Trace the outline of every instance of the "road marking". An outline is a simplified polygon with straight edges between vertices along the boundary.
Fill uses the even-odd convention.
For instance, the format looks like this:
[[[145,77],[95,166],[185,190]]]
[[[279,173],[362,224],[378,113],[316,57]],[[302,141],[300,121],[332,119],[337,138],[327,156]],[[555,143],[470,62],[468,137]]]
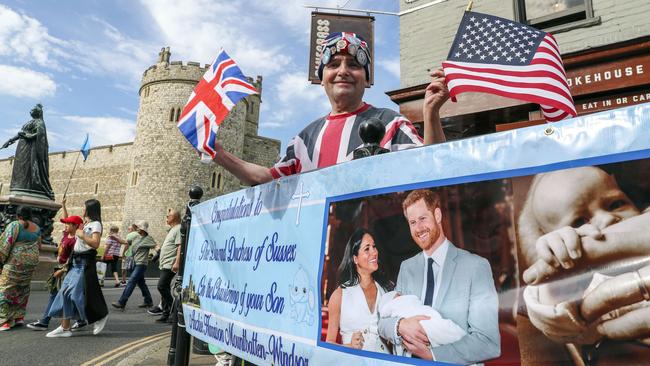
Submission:
[[[170,335],[172,331],[168,331],[162,333],[143,338],[129,343],[121,346],[97,357],[81,364],[80,366],[89,366],[93,365],[100,366],[105,364],[122,355],[131,351],[135,349],[162,339]]]

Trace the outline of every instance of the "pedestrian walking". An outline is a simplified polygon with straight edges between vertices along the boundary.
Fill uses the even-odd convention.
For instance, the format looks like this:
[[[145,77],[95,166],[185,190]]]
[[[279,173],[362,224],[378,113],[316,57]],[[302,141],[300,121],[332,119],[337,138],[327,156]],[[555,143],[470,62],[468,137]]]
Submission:
[[[160,248],[159,263],[160,275],[157,287],[161,296],[162,308],[161,317],[155,321],[162,323],[168,323],[173,299],[171,291],[171,283],[176,273],[171,269],[180,251],[181,238],[180,231],[180,211],[171,208],[166,215],[166,223],[170,228]]]
[[[24,324],[24,317],[30,293],[30,284],[34,270],[39,260],[39,251],[41,240],[41,229],[32,221],[32,213],[30,208],[25,206],[19,206],[16,211],[17,219],[9,224],[0,236],[0,331],[5,331]]]
[[[109,230],[109,234],[106,240],[106,248],[103,256],[102,261],[107,264],[107,268],[106,273],[112,273],[115,280],[114,287],[120,287],[120,279],[118,273],[120,269],[118,266],[118,262],[120,258],[120,253],[122,245],[121,243],[123,240],[119,236],[119,228],[112,224]]]
[[[134,290],[136,285],[141,289],[144,302],[137,307],[144,308],[148,308],[153,306],[153,301],[145,280],[145,272],[147,268],[149,259],[149,251],[156,246],[154,239],[148,233],[148,222],[142,220],[135,223],[138,235],[133,241],[132,246],[132,250],[135,267],[131,274],[124,290],[119,300],[110,304],[117,309],[124,309],[129,298]]]
[[[59,220],[65,224],[61,241],[59,245],[57,256],[57,264],[54,269],[53,273],[47,281],[46,285],[50,294],[47,306],[41,318],[34,322],[27,324],[28,328],[39,331],[47,330],[49,325],[50,319],[49,313],[55,298],[61,287],[67,271],[67,263],[72,253],[76,240],[76,231],[83,223],[83,219],[79,216],[68,216]],[[63,205],[65,208],[65,199]],[[64,213],[67,211],[64,208]]]
[[[63,316],[60,326],[46,335],[48,337],[69,337],[73,334],[70,324],[71,319],[75,318],[93,325],[93,334],[99,334],[103,329],[107,321],[108,311],[97,276],[96,267],[96,257],[102,234],[101,211],[101,204],[96,198],[85,201],[83,213],[84,223],[83,229],[76,230],[76,241],[67,274],[59,291],[55,298],[48,315],[52,317],[58,317]]]
[[[127,282],[126,281],[131,272],[134,268],[135,264],[133,259],[132,246],[133,240],[139,236],[135,224],[130,224],[127,229],[128,233],[125,240],[120,240],[120,242],[123,246],[122,260],[121,271],[121,285],[125,286]]]

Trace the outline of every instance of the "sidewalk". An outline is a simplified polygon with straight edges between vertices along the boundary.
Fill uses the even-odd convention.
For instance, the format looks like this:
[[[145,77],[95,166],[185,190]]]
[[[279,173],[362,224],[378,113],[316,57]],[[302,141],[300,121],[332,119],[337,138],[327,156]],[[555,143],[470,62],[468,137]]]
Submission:
[[[170,337],[166,337],[145,347],[144,347],[130,355],[116,364],[116,366],[158,366],[167,365],[167,360],[170,341]],[[213,355],[197,355],[190,352],[190,365],[203,366],[215,366],[217,361]]]

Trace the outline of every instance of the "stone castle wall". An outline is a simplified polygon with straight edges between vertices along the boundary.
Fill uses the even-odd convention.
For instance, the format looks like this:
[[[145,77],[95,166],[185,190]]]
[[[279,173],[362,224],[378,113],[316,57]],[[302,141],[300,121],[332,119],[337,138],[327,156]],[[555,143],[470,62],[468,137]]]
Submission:
[[[96,197],[102,204],[102,216],[106,233],[111,224],[117,225],[124,237],[127,226],[138,220],[149,221],[149,233],[161,244],[166,233],[165,218],[168,208],[175,208],[183,211],[188,199],[188,190],[193,185],[200,185],[204,191],[203,201],[221,194],[241,189],[243,185],[239,180],[214,163],[201,163],[195,151],[182,135],[176,125],[180,112],[206,68],[197,63],[169,62],[169,49],[162,49],[158,62],[144,72],[140,92],[140,103],[137,116],[135,140],[131,143],[94,148],[86,162],[80,160],[73,176],[67,196],[69,214],[81,215],[84,200]],[[261,95],[252,95],[236,105],[220,126],[218,137],[228,151],[253,163],[269,166],[275,162],[279,154],[280,144],[278,140],[257,136]],[[59,152],[50,154],[50,179],[59,203],[78,152]],[[0,194],[8,194],[13,158],[0,160]],[[55,228],[54,238],[57,242],[62,227],[59,223]],[[254,82],[261,91],[261,76]]]
[[[132,143],[107,146],[93,148],[85,162],[78,151],[57,152],[49,154],[50,180],[55,196],[56,202],[61,202],[66,187],[70,181],[67,196],[67,206],[69,215],[81,215],[85,201],[92,198],[100,200],[102,207],[102,216],[103,224],[107,229],[112,223],[121,227],[127,179],[130,171],[129,161],[132,149]],[[9,195],[9,189],[13,158],[0,160],[0,183],[2,187],[1,195]],[[58,243],[63,226],[59,221],[63,211],[59,211],[55,219],[53,235],[54,241]]]

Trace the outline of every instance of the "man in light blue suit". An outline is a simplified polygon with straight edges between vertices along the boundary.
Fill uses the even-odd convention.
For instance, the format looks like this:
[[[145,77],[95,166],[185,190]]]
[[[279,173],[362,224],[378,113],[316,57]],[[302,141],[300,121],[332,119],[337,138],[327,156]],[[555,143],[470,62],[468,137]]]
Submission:
[[[422,316],[406,318],[382,318],[379,322],[379,334],[394,344],[400,344],[415,357],[444,362],[463,364],[472,364],[500,356],[500,337],[498,323],[498,300],[490,266],[486,259],[456,247],[446,238],[442,226],[442,214],[439,195],[429,190],[415,190],[408,195],[403,203],[404,214],[408,222],[412,238],[423,251],[401,263],[395,290],[402,295],[417,295],[425,305],[430,305],[445,318],[453,321],[468,333],[464,337],[454,343],[432,347],[419,321],[429,318]]]

